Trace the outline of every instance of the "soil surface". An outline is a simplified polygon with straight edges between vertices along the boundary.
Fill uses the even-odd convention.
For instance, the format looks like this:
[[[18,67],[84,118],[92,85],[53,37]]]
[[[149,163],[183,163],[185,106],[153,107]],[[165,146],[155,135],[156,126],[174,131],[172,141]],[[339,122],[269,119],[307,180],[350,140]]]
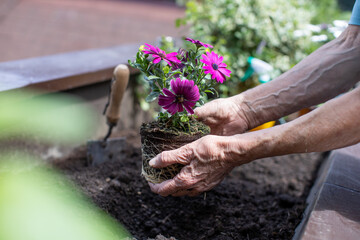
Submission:
[[[297,226],[302,218],[302,214],[306,206],[305,201],[316,175],[318,167],[324,157],[324,153],[297,154],[263,159],[235,168],[223,182],[211,191],[197,197],[161,197],[151,192],[146,181],[140,176],[141,170],[141,161],[140,138],[138,133],[126,132],[128,143],[126,155],[95,167],[88,164],[86,158],[86,150],[84,146],[77,149],[69,156],[54,163],[63,172],[91,198],[95,204],[107,212],[125,226],[135,239],[215,239],[291,239]]]

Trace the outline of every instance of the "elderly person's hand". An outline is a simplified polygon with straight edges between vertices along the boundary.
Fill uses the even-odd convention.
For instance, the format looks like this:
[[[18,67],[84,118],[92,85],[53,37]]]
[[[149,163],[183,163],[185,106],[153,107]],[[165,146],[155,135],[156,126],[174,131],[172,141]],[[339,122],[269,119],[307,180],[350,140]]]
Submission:
[[[238,96],[238,99],[232,98],[227,98],[217,99],[210,102],[201,107],[195,109],[195,113],[198,117],[198,120],[203,122],[211,128],[211,134],[225,136],[229,136],[237,134],[242,133],[249,129],[249,124],[244,113],[241,102]]]
[[[165,167],[172,164],[178,163],[185,165],[182,169],[180,173],[170,180],[165,181],[159,184],[155,184],[149,183],[152,191],[163,196],[182,196],[186,195],[190,196],[194,196],[211,189],[221,182],[226,175],[236,166],[246,162],[245,158],[242,162],[239,158],[239,154],[243,150],[238,148],[234,137],[226,137],[211,135],[209,135],[175,150],[162,152],[149,162],[152,167]]]
[[[172,179],[156,185],[149,183],[152,191],[163,196],[173,195],[174,196],[183,196],[185,195],[194,196],[211,189],[221,182],[226,175],[236,166],[234,158],[239,149],[231,149],[235,147],[231,137],[222,137],[214,135],[228,136],[245,132],[248,128],[248,123],[238,100],[237,102],[232,98],[227,98],[214,100],[201,107],[195,109],[195,113],[198,117],[198,119],[208,125],[211,129],[211,135],[206,136],[194,142],[172,151],[165,151],[155,157],[149,164],[153,167],[165,167],[172,164],[177,163],[185,165],[179,174]]]

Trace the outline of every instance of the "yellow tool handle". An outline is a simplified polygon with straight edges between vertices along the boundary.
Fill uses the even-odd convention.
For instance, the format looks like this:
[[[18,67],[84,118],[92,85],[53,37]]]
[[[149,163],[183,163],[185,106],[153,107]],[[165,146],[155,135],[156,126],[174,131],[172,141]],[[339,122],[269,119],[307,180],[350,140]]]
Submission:
[[[121,101],[125,92],[129,79],[130,73],[129,69],[126,65],[122,64],[119,64],[115,69],[113,75],[113,79],[111,85],[110,101],[107,109],[106,114],[107,123],[111,126],[112,126],[116,125],[120,117],[120,109]]]

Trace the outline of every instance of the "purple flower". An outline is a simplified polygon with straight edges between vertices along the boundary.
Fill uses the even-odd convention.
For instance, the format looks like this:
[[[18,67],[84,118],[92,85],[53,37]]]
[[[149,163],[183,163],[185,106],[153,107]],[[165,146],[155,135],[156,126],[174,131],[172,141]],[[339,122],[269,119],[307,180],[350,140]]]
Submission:
[[[186,62],[187,60],[187,56],[188,54],[186,50],[181,48],[180,47],[177,53],[178,59],[180,59],[180,63],[175,63],[173,64],[171,69],[174,71],[175,70],[179,70],[177,69],[181,70],[183,69],[185,65],[182,61]]]
[[[213,48],[213,46],[209,44],[202,43],[201,41],[192,39],[190,38],[185,38],[186,41],[189,41],[196,45],[197,47],[201,47],[202,46],[206,48]]]
[[[177,78],[176,80],[171,80],[170,84],[173,92],[165,88],[163,90],[164,95],[160,95],[159,98],[158,104],[161,106],[171,114],[173,115],[177,112],[182,112],[184,109],[191,114],[195,114],[192,108],[196,103],[200,97],[198,86],[194,85],[194,81],[190,80]]]
[[[144,48],[143,52],[146,54],[152,54],[150,55],[154,58],[153,62],[154,64],[158,63],[162,60],[165,60],[171,67],[172,65],[172,63],[181,63],[181,61],[177,59],[177,52],[166,54],[166,52],[155,46],[153,46],[149,44],[144,44],[146,45]]]
[[[207,53],[202,55],[202,59],[200,61],[204,63],[203,69],[205,69],[204,74],[210,73],[212,75],[212,79],[216,79],[216,81],[222,83],[226,80],[225,76],[230,77],[231,70],[226,69],[227,65],[226,64],[222,62],[224,57],[220,56],[220,58],[216,53],[212,52],[211,53],[207,52]]]

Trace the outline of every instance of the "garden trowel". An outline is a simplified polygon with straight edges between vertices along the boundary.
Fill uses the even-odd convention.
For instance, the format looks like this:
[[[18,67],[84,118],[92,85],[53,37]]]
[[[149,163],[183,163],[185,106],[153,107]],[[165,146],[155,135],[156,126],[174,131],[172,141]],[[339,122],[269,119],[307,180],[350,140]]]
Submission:
[[[116,125],[120,117],[120,107],[123,96],[129,80],[130,71],[126,65],[120,64],[115,69],[113,74],[113,78],[111,82],[109,98],[103,113],[106,117],[106,121],[108,126],[108,131],[103,140],[94,140],[88,141],[87,146],[87,158],[89,163],[93,165],[97,165],[107,161],[115,157],[120,157],[123,155],[126,148],[126,141],[125,137],[108,139],[113,129]]]

